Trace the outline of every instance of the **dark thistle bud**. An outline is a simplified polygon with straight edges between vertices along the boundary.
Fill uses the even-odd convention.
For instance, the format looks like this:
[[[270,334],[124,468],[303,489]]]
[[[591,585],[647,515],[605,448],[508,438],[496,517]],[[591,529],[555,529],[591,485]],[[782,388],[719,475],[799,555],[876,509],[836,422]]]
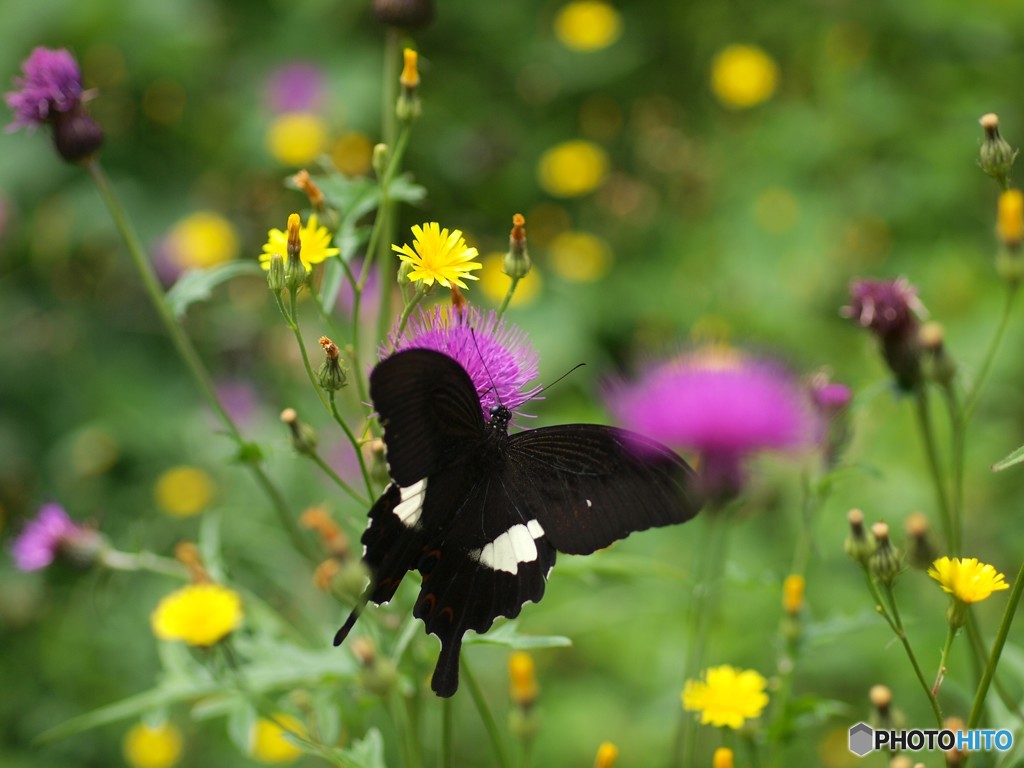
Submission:
[[[281,413],[280,418],[288,427],[291,433],[293,447],[299,454],[312,455],[316,452],[317,438],[315,431],[309,426],[299,421],[296,411],[292,408],[287,408]]]
[[[1009,183],[1009,174],[1018,152],[1009,145],[1001,136],[999,130],[999,117],[992,112],[981,117],[979,121],[985,132],[985,136],[980,146],[978,163],[982,170],[991,177],[997,180],[1002,188],[1007,188]]]
[[[323,390],[331,392],[341,390],[347,384],[347,376],[340,362],[340,352],[338,346],[329,338],[324,336],[319,338],[319,343],[325,354],[325,358],[317,373],[318,382]]]
[[[884,359],[895,376],[898,386],[905,391],[911,391],[922,383],[918,337],[918,315],[927,315],[926,310],[917,297],[917,289],[902,277],[891,281],[875,280],[856,280],[851,284],[849,305],[841,309],[841,314],[869,330],[879,339]]]
[[[957,369],[956,365],[946,351],[944,343],[944,330],[938,322],[930,322],[923,325],[919,330],[918,339],[922,354],[923,371],[926,378],[942,386],[949,386],[955,377]]]
[[[929,524],[926,516],[918,511],[908,517],[905,523],[905,528],[907,536],[907,554],[908,562],[912,567],[927,571],[938,556],[929,536]]]
[[[851,509],[847,516],[850,527],[850,531],[844,545],[844,550],[848,556],[866,567],[868,560],[875,550],[875,542],[868,538],[864,526],[864,516],[860,509]]]
[[[889,526],[883,522],[879,522],[872,525],[871,530],[876,543],[876,547],[868,562],[869,571],[875,579],[886,585],[892,585],[902,568],[898,551],[894,547],[889,537]]]
[[[95,120],[79,105],[73,111],[56,113],[52,120],[53,140],[59,155],[67,162],[75,163],[87,160],[101,148],[104,138],[103,130]]]
[[[283,257],[278,253],[273,253],[270,258],[270,263],[267,275],[267,279],[268,287],[276,293],[281,291],[285,286],[285,263]]]
[[[527,245],[525,225],[525,218],[518,213],[513,216],[513,224],[509,240],[509,252],[504,256],[503,272],[514,280],[518,280],[526,276],[532,268],[531,260],[527,250]]]
[[[401,88],[396,105],[396,115],[402,122],[409,123],[419,117],[422,111],[420,98],[418,94],[418,89],[420,82],[420,78],[418,70],[418,53],[414,49],[405,48],[403,52],[404,62],[403,70],[399,80]]]
[[[435,5],[434,0],[374,0],[373,5],[374,16],[381,24],[407,29],[411,29],[425,27],[433,21],[435,13]]]
[[[285,286],[291,291],[296,291],[308,282],[308,274],[301,258],[301,240],[300,236],[301,222],[299,215],[294,213],[289,215],[287,227],[287,259],[284,270],[284,278]]]

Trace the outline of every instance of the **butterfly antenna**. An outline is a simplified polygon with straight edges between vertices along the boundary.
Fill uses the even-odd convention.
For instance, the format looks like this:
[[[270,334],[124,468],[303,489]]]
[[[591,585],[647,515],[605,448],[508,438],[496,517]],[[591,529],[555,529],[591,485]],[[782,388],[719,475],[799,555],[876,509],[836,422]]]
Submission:
[[[478,354],[481,363],[486,373],[496,400],[499,406],[504,406],[500,399],[499,393],[492,376],[487,366],[486,361],[483,355],[476,338],[475,330],[471,326],[470,331],[472,340]]]
[[[561,381],[580,368],[585,366],[585,363],[579,363],[568,371],[550,383],[542,387],[527,400],[528,402],[539,397],[543,393]]]

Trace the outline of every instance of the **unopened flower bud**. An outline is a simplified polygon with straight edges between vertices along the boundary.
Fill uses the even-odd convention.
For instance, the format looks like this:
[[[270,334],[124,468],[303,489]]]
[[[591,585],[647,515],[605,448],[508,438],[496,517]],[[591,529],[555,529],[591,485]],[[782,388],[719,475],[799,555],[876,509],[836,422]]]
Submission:
[[[804,577],[797,574],[792,574],[787,576],[783,584],[783,606],[786,613],[792,616],[799,614],[802,610],[804,606],[805,587],[806,585]]]
[[[905,528],[907,535],[907,557],[909,563],[912,567],[927,571],[938,556],[929,536],[929,526],[927,517],[918,511],[907,517]]]
[[[379,484],[383,485],[389,482],[390,478],[387,466],[385,445],[382,439],[378,438],[374,438],[368,442],[365,446],[366,455],[370,473],[372,479]]]
[[[451,282],[450,289],[450,298],[452,306],[460,316],[465,312],[469,305],[468,302],[457,285]]]
[[[313,428],[299,420],[296,411],[292,408],[287,408],[281,412],[280,418],[289,428],[294,449],[300,454],[311,455],[315,453],[318,441],[317,436]]]
[[[96,121],[79,106],[70,111],[55,113],[52,123],[54,145],[61,157],[68,162],[78,162],[87,160],[99,150],[104,140],[103,130]]]
[[[323,336],[318,340],[325,353],[325,358],[318,370],[317,375],[318,383],[324,391],[333,392],[342,389],[347,383],[347,375],[340,361],[340,352],[336,344],[329,337]]]
[[[979,121],[985,133],[979,152],[979,165],[986,174],[997,180],[1004,189],[1008,186],[1009,174],[1018,152],[1009,145],[1001,136],[999,130],[999,120],[997,115],[990,113],[983,116]]]
[[[174,547],[174,558],[188,570],[191,581],[198,584],[211,583],[212,579],[203,563],[201,554],[196,544],[188,541],[181,541]]]
[[[289,215],[287,230],[287,258],[284,271],[284,285],[291,291],[296,291],[308,282],[308,275],[305,266],[301,260],[301,240],[300,236],[301,222],[299,215],[294,213]]]
[[[960,750],[955,748],[946,752],[945,753],[946,764],[947,768],[957,768],[966,762],[967,750]],[[946,718],[943,723],[943,729],[951,731],[957,734],[966,730],[966,724],[961,718],[954,716]]]
[[[359,676],[359,680],[367,691],[381,697],[385,697],[391,692],[398,681],[398,672],[395,663],[387,658],[377,658],[373,664],[362,669]]]
[[[371,159],[372,168],[379,179],[383,179],[386,173],[390,157],[389,147],[383,143],[378,143],[373,147]]]
[[[434,0],[373,0],[373,7],[374,16],[380,23],[405,29],[421,28],[428,25],[433,21],[435,13],[435,5]]]
[[[340,595],[356,600],[360,597],[368,582],[370,577],[369,571],[360,558],[348,558],[343,564],[341,569],[334,579],[334,587]]]
[[[1024,195],[1019,189],[1009,189],[1002,192],[998,200],[997,215],[997,233],[1001,242],[1007,249],[1015,251],[1019,249],[1024,238]]]
[[[270,289],[276,293],[280,291],[284,288],[286,283],[285,276],[285,262],[283,257],[278,252],[271,255],[269,268],[267,274],[267,282]]]
[[[619,752],[618,748],[612,742],[605,742],[600,745],[595,759],[594,768],[613,768],[618,756]]]
[[[938,322],[928,322],[921,327],[918,333],[918,341],[922,354],[922,367],[925,377],[943,386],[947,386],[954,380],[957,370],[956,365],[945,349],[943,327]]]
[[[302,169],[290,178],[295,187],[304,193],[310,201],[311,206],[317,210],[323,212],[325,205],[325,197],[319,187],[313,182],[311,177],[307,170]]]
[[[352,639],[349,645],[349,649],[358,662],[363,667],[369,667],[375,664],[378,659],[375,644],[371,638],[364,636],[359,636]]]
[[[512,654],[509,659],[509,671],[510,697],[517,706],[524,708],[532,707],[539,693],[539,688],[536,677],[534,661],[531,655],[525,652],[520,651]]]
[[[873,712],[870,718],[870,724],[877,729],[897,729],[902,727],[905,719],[902,712],[893,707],[893,696],[891,691],[887,686],[878,684],[872,687],[869,692],[869,698],[873,707]]]
[[[397,281],[398,285],[404,287],[410,283],[409,275],[416,267],[409,262],[403,261],[399,264],[399,268],[397,272]]]
[[[871,530],[876,543],[875,552],[870,556],[868,564],[869,570],[873,577],[883,584],[890,585],[894,582],[902,567],[898,551],[894,547],[889,537],[889,527],[886,523],[880,522],[872,525]]]
[[[300,517],[300,524],[304,527],[314,531],[322,541],[326,550],[334,557],[343,560],[348,556],[350,547],[348,537],[331,517],[325,506],[317,505],[306,509]]]
[[[863,513],[858,509],[851,509],[847,516],[850,527],[850,531],[844,545],[844,550],[848,556],[866,566],[869,558],[875,552],[875,543],[867,537],[863,524],[864,520]]]
[[[725,747],[720,747],[715,750],[712,759],[712,768],[734,768],[734,754],[732,749]]]
[[[525,277],[531,269],[532,265],[527,249],[527,244],[525,226],[525,218],[518,213],[513,216],[513,224],[509,240],[509,250],[504,257],[503,268],[504,273],[515,280]]]
[[[879,339],[884,359],[895,377],[898,385],[903,391],[910,391],[921,385],[920,354],[917,337],[918,324],[917,315],[926,315],[926,310],[918,298],[916,288],[902,278],[890,281],[878,280],[856,280],[851,285],[851,303],[840,310],[842,314],[868,329]]]
[[[407,123],[411,122],[420,116],[422,109],[418,89],[420,82],[420,78],[418,70],[418,54],[414,49],[405,48],[403,52],[404,60],[404,66],[400,78],[400,84],[401,88],[396,105],[396,116],[403,122]]]
[[[322,562],[315,568],[312,579],[314,584],[319,591],[329,592],[332,590],[334,581],[341,569],[341,563],[333,557]]]

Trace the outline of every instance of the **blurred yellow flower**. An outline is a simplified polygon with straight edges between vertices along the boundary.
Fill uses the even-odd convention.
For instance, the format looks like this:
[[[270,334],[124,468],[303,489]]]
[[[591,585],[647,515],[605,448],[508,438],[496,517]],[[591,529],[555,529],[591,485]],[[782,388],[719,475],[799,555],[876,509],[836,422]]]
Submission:
[[[566,4],[558,13],[554,21],[555,34],[562,44],[571,49],[583,52],[595,51],[609,46],[620,37],[622,26],[621,16],[613,6],[600,0],[581,0]]]
[[[1019,189],[1008,189],[1000,194],[998,201],[997,232],[1002,243],[1009,248],[1017,248],[1024,239],[1024,195]]]
[[[209,646],[218,642],[240,625],[243,615],[240,596],[235,592],[221,585],[210,583],[188,585],[168,595],[161,600],[151,617],[152,630],[157,637],[164,640],[179,640],[195,646]]]
[[[504,254],[498,253],[490,253],[482,259],[482,268],[479,274],[480,286],[485,295],[495,303],[500,303],[504,298],[511,283],[511,278],[504,273]],[[525,276],[521,278],[509,306],[517,306],[524,305],[536,298],[540,291],[541,279],[538,269],[534,268]]]
[[[331,152],[331,158],[336,168],[342,173],[351,177],[366,175],[370,171],[372,164],[373,143],[365,134],[358,132],[347,132],[340,135],[334,143]]]
[[[171,515],[183,517],[194,515],[208,507],[213,499],[215,491],[213,479],[201,469],[191,466],[176,466],[162,473],[157,480],[154,490],[155,503],[164,511]]]
[[[412,266],[407,278],[413,282],[422,282],[429,287],[436,281],[445,288],[453,284],[463,289],[469,288],[462,279],[478,280],[478,277],[468,273],[482,268],[481,264],[472,260],[479,255],[476,248],[467,246],[461,230],[442,229],[437,222],[429,222],[422,225],[413,225],[412,230],[414,238],[413,245],[392,245],[393,251],[397,252],[401,261]]]
[[[589,233],[569,230],[558,235],[549,244],[549,258],[552,269],[565,279],[577,282],[593,282],[603,277],[610,268],[612,260],[611,250],[605,241]]]
[[[169,258],[180,268],[205,269],[235,259],[239,252],[239,238],[232,224],[225,218],[214,212],[201,211],[189,215],[180,220],[172,227],[165,241]]]
[[[339,253],[339,248],[329,247],[333,237],[326,227],[319,225],[317,216],[314,212],[299,232],[301,244],[300,258],[307,272],[311,271],[313,265]],[[287,262],[287,232],[276,228],[268,230],[268,239],[259,258],[263,270],[269,270],[272,254],[280,254]]]
[[[616,745],[610,742],[603,742],[599,747],[595,760],[594,768],[613,768],[618,756],[619,751]]]
[[[712,763],[712,768],[734,768],[734,754],[731,749],[724,747],[718,747],[713,754]]]
[[[951,595],[962,603],[974,603],[987,599],[993,592],[1008,589],[1009,585],[1003,574],[998,572],[992,565],[980,563],[976,558],[955,558],[943,557],[934,561],[932,568],[928,570],[928,575],[938,581],[943,590]]]
[[[768,703],[768,697],[765,692],[767,682],[763,676],[752,670],[739,670],[727,665],[705,669],[704,680],[687,680],[682,695],[683,709],[701,712],[701,723],[738,729],[742,726],[745,720],[758,717]]]
[[[792,615],[799,614],[804,605],[805,585],[805,580],[803,576],[796,574],[791,574],[785,578],[783,586],[783,606],[786,613]]]
[[[768,100],[776,91],[778,79],[778,68],[774,60],[760,47],[749,45],[730,45],[720,51],[713,59],[711,77],[711,88],[718,100],[726,106],[734,108],[748,108]]]
[[[286,165],[301,166],[306,165],[318,158],[320,154],[324,152],[328,142],[328,132],[324,120],[316,114],[301,112],[283,113],[275,118],[268,130],[266,138],[266,145],[272,156],[281,163]]]
[[[509,660],[510,697],[515,704],[525,707],[532,705],[535,701],[539,693],[539,688],[536,677],[534,661],[530,654],[522,651],[512,653]]]
[[[125,735],[123,741],[123,752],[126,760],[132,768],[169,768],[179,762],[183,749],[183,739],[180,730],[172,724],[165,722],[153,727],[143,723],[136,724]]]
[[[573,197],[588,194],[598,187],[604,180],[608,172],[608,158],[603,149],[594,143],[584,140],[571,140],[559,144],[545,151],[539,160],[538,171],[538,180],[542,188],[550,194],[559,197]]]
[[[302,755],[302,749],[284,737],[286,733],[293,732],[302,736],[306,736],[306,730],[302,722],[295,717],[285,713],[274,713],[274,719],[259,718],[253,728],[250,738],[250,755],[263,763],[285,763],[292,762]]]

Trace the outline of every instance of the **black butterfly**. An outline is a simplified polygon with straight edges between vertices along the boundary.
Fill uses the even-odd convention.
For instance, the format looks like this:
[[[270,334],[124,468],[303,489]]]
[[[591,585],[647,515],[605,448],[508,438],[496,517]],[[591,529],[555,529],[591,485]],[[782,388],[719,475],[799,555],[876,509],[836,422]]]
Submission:
[[[407,571],[418,569],[423,581],[413,613],[442,644],[431,687],[438,696],[449,697],[457,690],[460,647],[466,631],[486,632],[497,616],[516,617],[525,601],[540,601],[558,550],[567,554],[590,554],[635,531],[688,521],[702,506],[693,470],[670,449],[632,432],[606,426],[578,424],[541,428],[508,435],[511,412],[501,404],[492,409],[489,423],[484,421],[477,392],[466,370],[449,356],[423,348],[397,352],[375,367],[370,376],[370,392],[383,428],[391,483],[369,512],[370,524],[361,539],[371,578],[366,597],[378,605],[390,601]],[[342,643],[358,617],[358,607],[336,634],[334,645]]]

